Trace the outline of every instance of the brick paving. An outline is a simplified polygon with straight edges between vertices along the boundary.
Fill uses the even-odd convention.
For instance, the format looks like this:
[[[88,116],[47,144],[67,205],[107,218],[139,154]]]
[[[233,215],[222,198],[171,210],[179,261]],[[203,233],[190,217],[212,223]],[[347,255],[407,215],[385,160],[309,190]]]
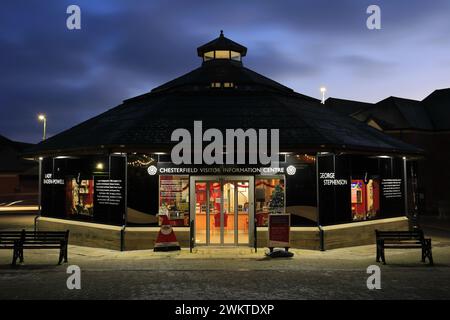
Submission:
[[[433,268],[420,262],[420,252],[416,250],[402,250],[386,251],[387,265],[380,265],[382,290],[368,290],[366,286],[367,277],[366,268],[374,263],[375,249],[374,245],[339,249],[323,252],[304,250],[293,250],[295,256],[291,259],[269,259],[264,256],[264,249],[256,253],[248,248],[231,248],[227,249],[201,248],[192,253],[185,249],[178,252],[156,253],[150,250],[125,252],[75,246],[69,246],[69,264],[56,266],[58,250],[25,250],[25,264],[13,269],[10,265],[12,251],[0,249],[0,299],[281,299],[392,299],[396,298],[413,299],[450,299],[450,234],[443,231],[433,231],[433,252],[436,264]],[[78,265],[81,269],[81,290],[67,290],[67,265]],[[19,226],[30,227],[32,217],[21,216],[14,218],[0,217],[0,229]]]

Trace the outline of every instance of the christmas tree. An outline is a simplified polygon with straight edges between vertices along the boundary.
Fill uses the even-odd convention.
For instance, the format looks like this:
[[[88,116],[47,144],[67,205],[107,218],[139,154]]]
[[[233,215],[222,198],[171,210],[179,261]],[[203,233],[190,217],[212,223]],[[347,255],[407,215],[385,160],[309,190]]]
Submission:
[[[269,205],[270,213],[283,213],[284,209],[284,192],[281,186],[280,185],[276,185],[273,192],[272,193],[271,199]]]

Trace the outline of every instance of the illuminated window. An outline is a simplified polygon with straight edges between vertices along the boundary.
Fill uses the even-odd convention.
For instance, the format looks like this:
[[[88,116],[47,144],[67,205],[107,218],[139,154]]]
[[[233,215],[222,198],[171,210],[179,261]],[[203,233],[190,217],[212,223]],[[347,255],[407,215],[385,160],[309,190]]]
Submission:
[[[239,52],[226,50],[217,50],[215,51],[210,51],[203,54],[203,59],[204,61],[208,61],[216,59],[230,59],[234,61],[241,61],[241,55]]]
[[[216,51],[215,52],[215,58],[218,59],[230,59],[230,51],[226,50],[218,50]]]
[[[219,82],[214,82],[210,84],[211,88],[222,88],[220,87],[227,88],[233,88],[235,87],[234,83],[230,82],[221,83]]]
[[[213,60],[214,58],[214,51],[212,51],[204,53],[204,61],[206,61]]]
[[[237,61],[241,61],[241,54],[238,52],[232,51],[230,52],[231,54],[231,60]]]

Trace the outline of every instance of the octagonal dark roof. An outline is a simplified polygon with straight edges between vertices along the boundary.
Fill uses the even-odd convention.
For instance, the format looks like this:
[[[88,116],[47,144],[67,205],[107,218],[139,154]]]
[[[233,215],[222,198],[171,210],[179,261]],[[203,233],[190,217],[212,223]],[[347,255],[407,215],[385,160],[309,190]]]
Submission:
[[[319,100],[298,93],[231,60],[216,60],[208,63],[145,94],[126,100],[122,104],[76,126],[52,137],[30,149],[29,154],[37,155],[52,154],[66,154],[72,152],[89,152],[131,150],[152,152],[169,150],[174,144],[171,140],[172,131],[178,128],[193,129],[194,120],[202,120],[204,129],[217,128],[223,131],[228,128],[280,129],[280,149],[287,151],[303,150],[328,151],[356,151],[376,153],[395,153],[410,154],[421,153],[421,150],[376,130],[357,120],[322,107]],[[222,84],[229,83],[227,87],[216,87],[211,84]]]

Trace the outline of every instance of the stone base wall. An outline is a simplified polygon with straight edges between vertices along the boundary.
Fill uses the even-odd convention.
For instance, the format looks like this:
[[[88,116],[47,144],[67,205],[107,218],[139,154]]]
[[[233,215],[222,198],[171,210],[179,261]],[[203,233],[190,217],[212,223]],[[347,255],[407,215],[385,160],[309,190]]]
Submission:
[[[405,217],[398,217],[396,218],[392,218],[368,221],[336,225],[323,227],[324,233],[324,242],[326,250],[331,249],[371,244],[375,244],[375,230],[390,231],[409,230],[409,220]]]
[[[121,250],[121,233],[122,227],[76,221],[43,217],[39,217],[37,220],[37,229],[45,231],[62,231],[69,230],[69,244],[91,247],[96,247],[117,250]]]
[[[159,227],[123,227],[43,217],[38,217],[37,224],[38,230],[59,231],[70,230],[69,243],[75,245],[121,250],[121,242],[124,250],[140,250],[153,248],[159,231]],[[359,222],[323,227],[324,245],[326,250],[345,247],[373,244],[375,243],[375,230],[408,230],[410,221],[405,217],[398,217],[371,221]],[[290,235],[291,247],[296,248],[315,250],[320,250],[320,232],[318,227],[291,227]],[[188,227],[179,227],[174,228],[177,239],[181,247],[189,248],[190,231]],[[268,239],[268,227],[257,227],[257,245],[261,248],[267,247]]]

